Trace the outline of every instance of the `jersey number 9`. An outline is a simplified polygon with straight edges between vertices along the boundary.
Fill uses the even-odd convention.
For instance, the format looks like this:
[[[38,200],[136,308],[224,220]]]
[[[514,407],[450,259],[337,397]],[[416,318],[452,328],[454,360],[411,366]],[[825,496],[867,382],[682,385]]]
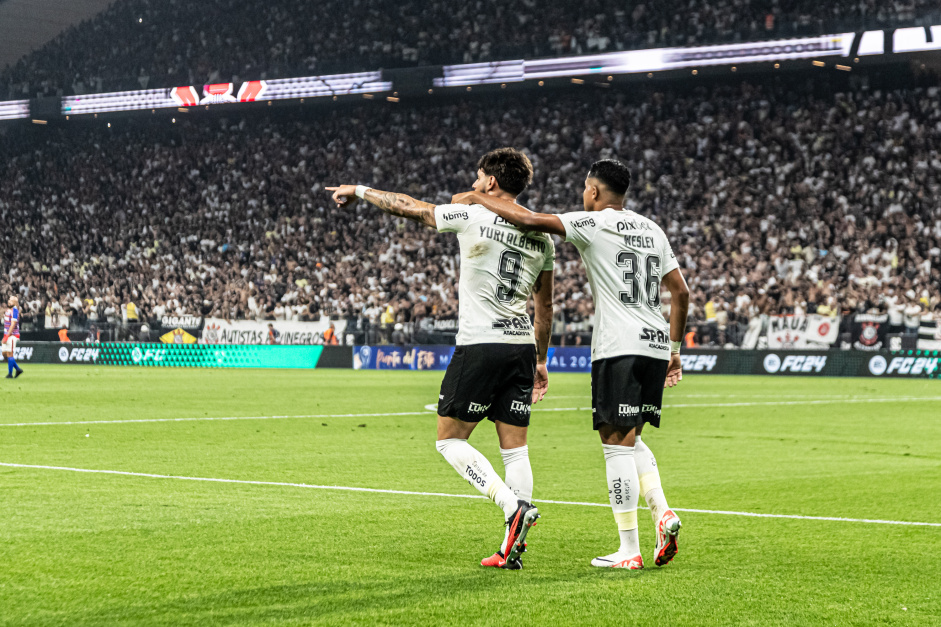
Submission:
[[[502,278],[509,281],[509,286],[498,285],[496,291],[497,299],[502,302],[510,302],[515,299],[519,283],[523,260],[522,254],[516,251],[510,250],[505,250],[501,255],[499,263],[499,273]]]

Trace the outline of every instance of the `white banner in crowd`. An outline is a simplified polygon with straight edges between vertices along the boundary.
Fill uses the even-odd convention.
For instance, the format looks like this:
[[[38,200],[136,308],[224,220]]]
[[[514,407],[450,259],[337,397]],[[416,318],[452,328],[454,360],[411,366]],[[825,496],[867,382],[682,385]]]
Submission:
[[[206,318],[200,344],[237,344],[244,345],[269,343],[269,324],[272,324],[278,336],[278,343],[284,345],[308,345],[324,343],[323,334],[329,327],[331,320],[323,320],[315,322],[281,321],[226,320],[217,318]],[[338,339],[343,337],[346,325],[346,320],[333,321]]]
[[[50,315],[46,315],[44,318],[44,329],[59,329],[63,327],[68,328],[70,319],[69,316],[62,313],[57,313]]]
[[[767,337],[769,349],[827,348],[838,340],[838,336],[840,319],[814,314],[800,316],[793,315],[783,316],[769,316]]]
[[[941,323],[937,320],[922,320],[919,329],[917,344],[917,349],[922,350],[941,350]]]

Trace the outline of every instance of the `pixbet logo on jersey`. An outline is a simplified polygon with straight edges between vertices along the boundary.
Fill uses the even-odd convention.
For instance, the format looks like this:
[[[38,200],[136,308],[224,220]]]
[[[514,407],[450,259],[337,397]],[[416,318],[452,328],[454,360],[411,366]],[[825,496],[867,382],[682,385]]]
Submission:
[[[917,376],[934,374],[938,371],[941,359],[936,357],[894,357],[889,363],[881,354],[870,358],[868,366],[871,373],[876,376],[880,376],[884,374],[893,375]]]
[[[826,365],[827,356],[821,355],[787,355],[783,360],[776,354],[772,353],[765,356],[763,362],[763,366],[766,372],[773,374],[780,372],[805,373],[813,372],[820,373]]]

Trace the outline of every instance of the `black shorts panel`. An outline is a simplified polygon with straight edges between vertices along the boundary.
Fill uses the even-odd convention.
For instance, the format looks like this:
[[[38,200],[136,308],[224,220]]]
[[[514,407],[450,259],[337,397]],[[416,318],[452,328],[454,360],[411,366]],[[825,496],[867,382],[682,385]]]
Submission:
[[[596,360],[592,364],[591,381],[594,430],[605,424],[610,424],[629,430],[646,423],[659,428],[664,384],[669,361],[645,356],[622,356],[613,358]]]
[[[438,414],[468,422],[478,422],[486,418],[516,426],[528,427],[530,418],[531,400],[536,364],[536,354],[534,345],[524,344],[475,344],[456,347],[442,382],[438,406]]]

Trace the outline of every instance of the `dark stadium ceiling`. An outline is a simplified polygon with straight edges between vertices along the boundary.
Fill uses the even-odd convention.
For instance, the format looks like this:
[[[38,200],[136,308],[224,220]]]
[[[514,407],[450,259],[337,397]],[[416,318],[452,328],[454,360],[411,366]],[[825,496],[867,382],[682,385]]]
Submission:
[[[69,26],[90,18],[107,8],[111,4],[111,0],[0,0],[0,68],[14,63],[30,52],[41,47]]]

